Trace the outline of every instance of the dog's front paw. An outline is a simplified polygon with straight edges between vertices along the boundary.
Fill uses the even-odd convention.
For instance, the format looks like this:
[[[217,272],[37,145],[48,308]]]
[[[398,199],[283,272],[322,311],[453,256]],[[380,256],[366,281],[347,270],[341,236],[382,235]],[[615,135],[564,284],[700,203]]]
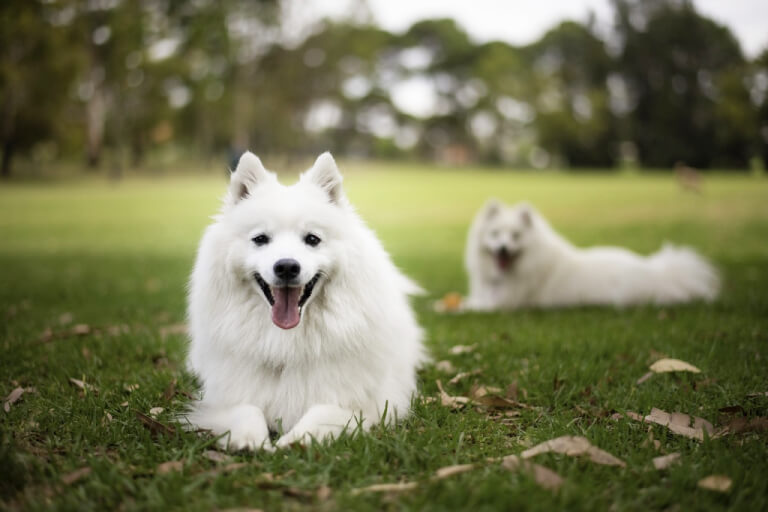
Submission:
[[[259,450],[270,451],[275,451],[270,441],[268,430],[257,424],[246,424],[231,429],[228,435],[224,435],[219,441],[219,445],[226,449],[233,451],[243,450],[243,449],[255,451]]]
[[[286,448],[294,444],[298,444],[303,446],[311,442],[312,438],[311,434],[307,432],[299,432],[295,429],[292,430],[280,437],[275,444],[275,448],[279,449]]]
[[[333,405],[314,405],[307,412],[291,430],[278,439],[276,443],[276,448],[284,448],[296,443],[305,445],[314,440],[321,441],[334,438],[346,430],[354,420],[354,414],[349,410]]]

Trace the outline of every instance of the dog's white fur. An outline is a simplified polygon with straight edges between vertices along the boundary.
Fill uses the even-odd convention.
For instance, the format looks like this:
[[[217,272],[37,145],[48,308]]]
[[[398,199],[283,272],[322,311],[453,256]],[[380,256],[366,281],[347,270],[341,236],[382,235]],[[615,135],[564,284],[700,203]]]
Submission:
[[[337,436],[344,430],[365,429],[383,420],[388,423],[407,414],[416,385],[416,368],[425,358],[421,332],[407,298],[420,289],[398,271],[374,234],[354,212],[341,187],[342,178],[331,155],[325,152],[294,186],[282,186],[254,154],[245,153],[237,164],[222,211],[202,237],[190,285],[188,313],[191,339],[187,364],[202,383],[202,396],[187,415],[190,425],[224,435],[221,442],[233,449],[271,449],[270,430],[285,432],[276,442],[277,447]],[[321,276],[307,302],[301,307],[299,324],[291,329],[280,328],[270,318],[270,303],[254,276],[257,272],[270,287],[276,284],[274,264],[280,258],[293,258],[301,264],[300,283],[302,287],[315,275]],[[315,248],[306,244],[307,233],[315,234],[322,240]],[[258,247],[252,239],[265,232],[271,242]]]
[[[670,304],[696,300],[713,301],[719,292],[720,282],[717,271],[706,260],[691,249],[666,245],[661,250],[647,257],[622,248],[612,247],[577,248],[556,232],[532,206],[524,203],[512,206],[505,205],[496,200],[489,200],[477,215],[469,231],[465,257],[466,268],[469,278],[469,296],[462,307],[471,310],[496,310],[526,307],[555,307],[581,305],[609,305],[618,307],[641,303]]]

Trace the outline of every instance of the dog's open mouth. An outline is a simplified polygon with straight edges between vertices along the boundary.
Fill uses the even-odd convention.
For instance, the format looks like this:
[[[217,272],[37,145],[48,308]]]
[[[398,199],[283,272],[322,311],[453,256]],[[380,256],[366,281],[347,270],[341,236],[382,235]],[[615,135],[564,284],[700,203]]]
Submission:
[[[510,251],[505,248],[502,248],[496,252],[495,256],[497,264],[502,271],[507,271],[511,267],[512,267],[520,255],[521,251],[520,250]]]
[[[290,329],[296,326],[300,322],[301,316],[301,310],[311,296],[316,285],[320,278],[320,273],[317,274],[302,287],[298,286],[270,286],[257,272],[254,276],[254,278],[272,307],[272,320],[275,325],[283,329]]]

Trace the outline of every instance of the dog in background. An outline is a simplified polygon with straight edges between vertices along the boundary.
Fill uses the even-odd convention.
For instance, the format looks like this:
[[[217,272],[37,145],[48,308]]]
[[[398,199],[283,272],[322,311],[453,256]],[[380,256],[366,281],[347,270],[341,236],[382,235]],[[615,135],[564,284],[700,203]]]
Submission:
[[[578,248],[555,231],[543,216],[529,204],[505,205],[493,198],[485,204],[476,216],[469,231],[465,257],[466,270],[469,277],[469,295],[462,305],[462,309],[487,311],[534,307],[546,308],[585,305],[606,305],[619,307],[643,303],[670,304],[699,300],[713,301],[721,288],[718,273],[710,263],[690,248],[666,245],[650,256],[643,256],[626,249],[617,247]]]

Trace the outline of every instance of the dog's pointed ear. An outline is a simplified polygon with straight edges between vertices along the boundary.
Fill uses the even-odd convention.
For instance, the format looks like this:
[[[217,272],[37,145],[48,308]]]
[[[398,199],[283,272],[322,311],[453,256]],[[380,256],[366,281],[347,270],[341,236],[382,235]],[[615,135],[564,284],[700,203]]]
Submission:
[[[496,216],[503,209],[503,204],[498,199],[494,198],[489,198],[486,202],[482,209],[482,214],[485,219],[490,219]]]
[[[335,161],[329,151],[319,156],[313,165],[302,177],[302,178],[319,187],[329,196],[331,202],[338,205],[343,199],[342,183],[343,179]]]
[[[232,172],[229,190],[229,202],[234,204],[240,201],[249,195],[254,188],[268,180],[270,176],[268,172],[264,167],[260,159],[250,151],[246,151],[239,159],[236,169]]]
[[[520,213],[520,217],[524,225],[527,229],[533,225],[534,212],[534,208],[529,203],[525,202],[521,204],[519,209]]]

